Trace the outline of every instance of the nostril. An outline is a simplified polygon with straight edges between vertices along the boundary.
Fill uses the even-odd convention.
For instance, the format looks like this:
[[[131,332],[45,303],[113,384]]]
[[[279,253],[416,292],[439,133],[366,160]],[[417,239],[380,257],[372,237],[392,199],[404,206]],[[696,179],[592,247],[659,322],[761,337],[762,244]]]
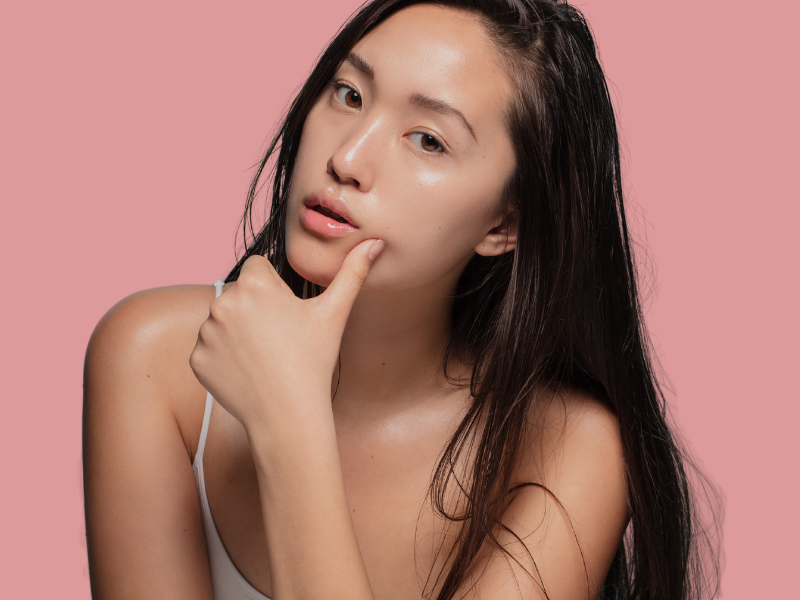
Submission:
[[[351,183],[357,187],[360,187],[360,182],[352,176],[341,176],[336,170],[333,165],[333,160],[334,159],[330,158],[327,164],[327,171],[337,182],[342,183]]]
[[[339,175],[333,165],[333,161],[332,157],[328,160],[327,167],[327,171],[336,181],[340,181],[341,179]]]

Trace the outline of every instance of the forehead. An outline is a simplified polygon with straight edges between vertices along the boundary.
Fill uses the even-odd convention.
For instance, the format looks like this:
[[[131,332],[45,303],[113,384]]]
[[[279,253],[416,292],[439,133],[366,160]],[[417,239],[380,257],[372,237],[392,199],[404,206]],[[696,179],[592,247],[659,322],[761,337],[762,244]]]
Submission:
[[[438,98],[452,104],[464,113],[478,130],[479,125],[473,121],[498,120],[511,86],[510,81],[500,63],[499,55],[478,19],[466,11],[426,4],[420,4],[402,9],[381,23],[354,46],[353,50],[363,57],[374,68],[376,84],[387,91],[409,94],[420,93]]]

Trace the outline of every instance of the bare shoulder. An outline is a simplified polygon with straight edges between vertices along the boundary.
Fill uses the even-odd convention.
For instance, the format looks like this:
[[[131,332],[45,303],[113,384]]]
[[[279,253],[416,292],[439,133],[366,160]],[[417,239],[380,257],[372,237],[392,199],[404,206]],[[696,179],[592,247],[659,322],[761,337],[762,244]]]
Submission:
[[[538,402],[533,405],[529,418],[528,443],[523,452],[519,476],[530,478],[546,487],[568,512],[572,510],[583,523],[584,529],[594,529],[596,523],[615,524],[612,529],[621,531],[628,520],[627,479],[619,422],[615,413],[605,402],[586,391],[573,388],[563,388],[557,391],[546,391],[540,394]]]
[[[135,397],[135,403],[156,402],[173,412],[184,434],[187,449],[191,445],[192,429],[199,429],[203,413],[197,414],[204,394],[189,365],[189,357],[195,344],[199,327],[208,316],[208,308],[215,295],[214,286],[183,285],[148,290],[136,293],[122,300],[109,310],[96,326],[88,345],[85,367],[85,400],[87,410],[101,402],[106,405],[129,401],[132,395],[121,390],[142,390]]]
[[[614,411],[600,399],[587,392],[575,389],[541,390],[532,406],[528,421],[528,432],[514,477],[516,490],[503,518],[506,530],[501,531],[498,540],[517,562],[498,574],[495,581],[488,577],[483,590],[487,592],[518,586],[526,599],[551,597],[580,599],[597,597],[628,523],[627,479],[619,423]],[[508,578],[508,568],[515,574]]]
[[[215,291],[213,286],[192,285],[181,285],[147,290],[133,294],[120,301],[107,312],[97,325],[90,341],[89,352],[99,345],[129,352],[147,345],[151,349],[170,343],[177,336],[188,335],[195,325],[199,326],[208,314],[208,306],[213,299]]]
[[[567,388],[554,392],[550,391],[542,393],[540,402],[531,410],[529,428],[532,442],[538,442],[554,452],[553,459],[561,452],[561,461],[567,460],[572,468],[577,468],[577,463],[593,462],[599,459],[617,461],[622,461],[622,445],[618,418],[612,409],[604,402],[586,390]]]
[[[191,461],[201,428],[205,393],[189,367],[189,358],[215,292],[212,286],[181,286],[140,292],[121,301],[101,319],[90,340],[85,363],[83,430],[84,487],[89,562],[93,597],[129,597],[212,598],[205,539]]]
[[[529,413],[527,443],[524,452],[522,470],[528,474],[544,477],[558,473],[561,478],[564,474],[564,469],[581,471],[596,468],[600,464],[622,466],[623,461],[621,436],[617,416],[607,404],[587,391],[573,388],[563,388],[557,391],[547,390],[538,393]],[[529,462],[531,469],[535,463],[537,471],[532,473],[526,466]]]

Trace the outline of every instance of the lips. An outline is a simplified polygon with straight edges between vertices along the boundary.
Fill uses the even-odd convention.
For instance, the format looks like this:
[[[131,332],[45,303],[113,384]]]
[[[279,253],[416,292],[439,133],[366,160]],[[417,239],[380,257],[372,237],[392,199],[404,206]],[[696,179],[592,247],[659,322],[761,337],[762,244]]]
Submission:
[[[357,228],[351,215],[342,201],[324,192],[316,192],[309,195],[303,203],[305,207],[333,220],[339,223],[348,224],[352,227]]]
[[[331,218],[341,223],[347,223],[348,221],[337,213],[321,205],[317,205],[310,208],[313,210]]]
[[[327,238],[337,238],[346,236],[357,230],[357,226],[343,202],[324,191],[320,191],[311,194],[304,200],[300,215],[300,220],[305,229],[309,231]]]

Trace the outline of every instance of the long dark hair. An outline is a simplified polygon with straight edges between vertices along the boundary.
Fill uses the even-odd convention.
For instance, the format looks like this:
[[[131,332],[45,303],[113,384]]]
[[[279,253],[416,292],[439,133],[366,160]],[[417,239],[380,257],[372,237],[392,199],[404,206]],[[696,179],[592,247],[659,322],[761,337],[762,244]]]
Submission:
[[[541,0],[422,0],[467,11],[476,15],[497,47],[517,88],[506,112],[506,125],[516,152],[517,169],[505,186],[504,202],[520,212],[517,249],[497,257],[474,256],[460,279],[453,307],[452,337],[447,350],[472,356],[471,405],[439,460],[429,491],[435,512],[462,525],[443,572],[438,600],[452,599],[482,545],[494,539],[526,433],[527,416],[540,388],[567,385],[588,388],[614,411],[619,419],[628,483],[630,524],[603,586],[604,599],[686,599],[717,595],[719,580],[715,491],[697,471],[668,424],[666,404],[654,372],[648,336],[645,331],[623,201],[618,134],[613,108],[589,27],[579,11],[566,3]],[[252,255],[266,255],[296,295],[310,298],[321,290],[295,273],[287,259],[284,239],[287,199],[302,129],[310,109],[354,44],[378,23],[417,0],[375,0],[363,6],[330,43],[286,113],[253,178],[242,223],[245,252],[226,280],[235,281],[245,259]],[[454,464],[468,454],[473,478],[464,493],[467,510],[452,515],[445,506],[445,492],[455,476]],[[257,231],[253,223],[254,204],[264,179],[272,175],[271,211],[265,225]],[[712,501],[711,528],[702,527],[693,484]]]

